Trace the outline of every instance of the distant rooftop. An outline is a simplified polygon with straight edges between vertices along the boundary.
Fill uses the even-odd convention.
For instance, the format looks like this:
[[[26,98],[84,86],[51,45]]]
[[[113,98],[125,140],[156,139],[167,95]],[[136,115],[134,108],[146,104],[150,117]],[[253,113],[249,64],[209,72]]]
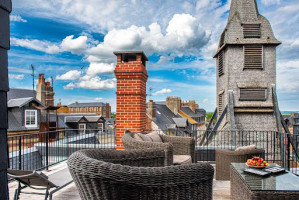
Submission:
[[[70,107],[92,107],[105,106],[105,103],[101,102],[92,102],[82,103],[77,102],[73,103],[67,106]]]
[[[7,93],[7,101],[9,101],[11,99],[23,98],[30,97],[36,97],[36,91],[31,89],[14,88],[10,88],[10,89]]]

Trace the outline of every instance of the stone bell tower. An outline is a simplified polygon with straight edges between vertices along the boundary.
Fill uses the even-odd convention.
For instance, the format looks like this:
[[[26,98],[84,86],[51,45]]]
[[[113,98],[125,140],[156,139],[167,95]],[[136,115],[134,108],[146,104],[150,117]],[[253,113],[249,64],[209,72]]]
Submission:
[[[259,14],[256,2],[256,0],[232,0],[227,24],[220,38],[218,49],[214,57],[217,61],[217,112],[219,117],[227,105],[227,116],[223,120],[221,129],[226,129],[235,128],[241,130],[275,130],[276,126],[276,119],[274,111],[275,103],[273,99],[273,95],[276,91],[276,48],[280,43],[274,36],[270,23],[266,18]],[[234,126],[230,126],[233,120]],[[232,121],[232,115],[234,116]]]

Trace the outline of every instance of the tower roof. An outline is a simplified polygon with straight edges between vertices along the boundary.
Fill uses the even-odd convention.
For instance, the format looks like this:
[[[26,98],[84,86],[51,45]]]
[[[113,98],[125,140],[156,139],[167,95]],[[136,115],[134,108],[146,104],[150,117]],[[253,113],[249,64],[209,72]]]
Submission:
[[[220,51],[228,45],[233,45],[233,44],[237,45],[248,44],[258,44],[279,45],[280,43],[275,37],[273,33],[272,28],[268,20],[263,16],[259,14],[256,2],[256,0],[232,0],[231,3],[230,11],[227,24],[224,30],[221,35],[219,42],[218,49],[214,57],[216,57]],[[249,33],[250,37],[245,37],[245,33]]]

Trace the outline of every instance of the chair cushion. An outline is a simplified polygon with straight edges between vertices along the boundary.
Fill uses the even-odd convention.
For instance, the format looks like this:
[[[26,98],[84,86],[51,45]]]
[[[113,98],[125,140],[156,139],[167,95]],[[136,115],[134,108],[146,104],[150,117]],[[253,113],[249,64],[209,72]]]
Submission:
[[[143,141],[143,140],[140,135],[140,133],[134,133],[134,134],[133,138],[137,140],[138,141]]]
[[[145,134],[142,134],[141,132],[140,137],[144,140],[142,141],[146,141],[153,142],[151,138]]]
[[[253,150],[256,149],[256,145],[251,145],[247,146],[240,146],[235,149],[235,151],[249,150]]]
[[[192,159],[190,155],[174,155],[173,158],[173,164],[178,165],[183,165],[190,164],[192,163]]]
[[[161,138],[157,132],[152,132],[146,135],[149,136],[152,140],[154,142],[158,142],[162,143],[162,139]]]

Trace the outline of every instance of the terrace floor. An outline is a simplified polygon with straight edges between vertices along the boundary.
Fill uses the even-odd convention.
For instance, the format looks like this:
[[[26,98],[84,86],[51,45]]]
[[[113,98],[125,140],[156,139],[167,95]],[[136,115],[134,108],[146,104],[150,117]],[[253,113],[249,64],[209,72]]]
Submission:
[[[213,199],[216,200],[229,200],[231,199],[230,192],[230,181],[216,181],[214,178],[213,187]],[[67,199],[74,200],[80,200],[80,198],[78,192],[74,183],[72,183],[54,194],[53,197],[54,200],[63,200]],[[42,171],[47,175],[49,175],[58,171],[66,167],[66,161],[51,167],[48,171]],[[20,199],[21,200],[40,200],[44,199],[44,196],[40,195],[30,194],[22,194],[21,192]],[[14,192],[17,187],[17,183],[18,182],[14,181],[10,183],[9,182],[10,199],[13,199],[14,195]],[[30,188],[26,188],[23,192],[37,192],[37,191]]]

